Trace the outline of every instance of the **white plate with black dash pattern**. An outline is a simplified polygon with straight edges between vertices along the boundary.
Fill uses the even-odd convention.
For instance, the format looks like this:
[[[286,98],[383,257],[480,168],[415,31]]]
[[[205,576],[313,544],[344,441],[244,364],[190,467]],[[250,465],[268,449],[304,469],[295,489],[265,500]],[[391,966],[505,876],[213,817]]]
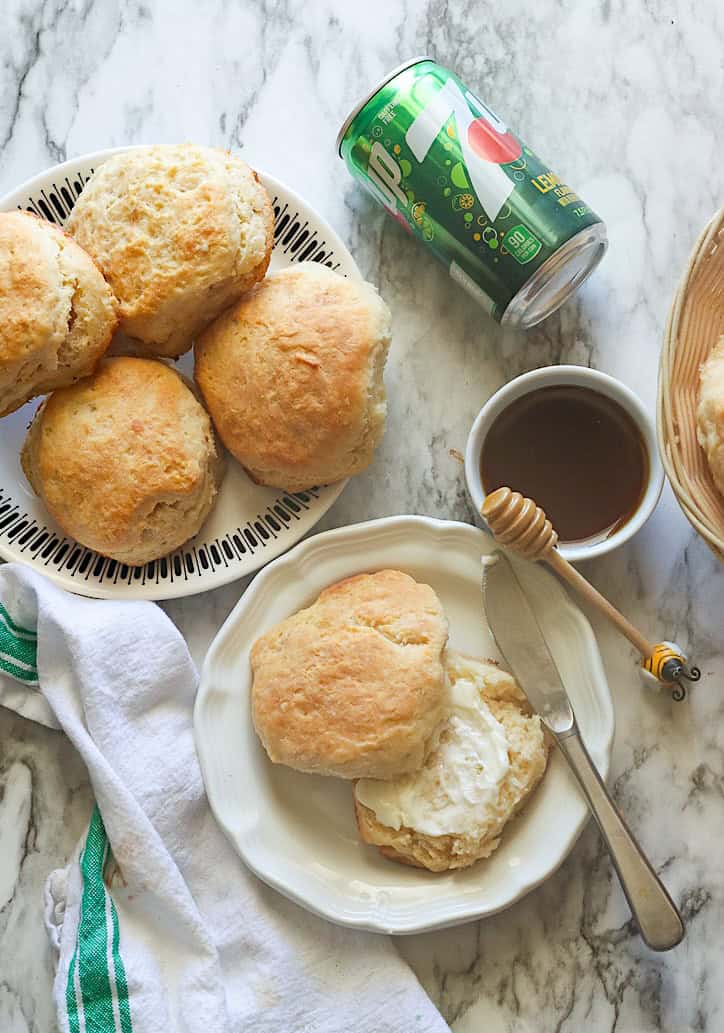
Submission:
[[[200,533],[173,554],[143,566],[131,567],[101,556],[62,534],[28,484],[19,463],[21,444],[39,402],[35,400],[0,422],[0,558],[27,563],[70,591],[93,597],[161,600],[199,593],[248,575],[293,545],[314,526],[339,496],[346,482],[293,493],[255,485],[236,462],[230,459],[218,503]],[[258,172],[273,201],[276,235],[270,267],[273,271],[301,261],[321,262],[344,276],[361,277],[351,254],[328,224],[296,194],[271,176]],[[62,226],[94,169],[125,147],[81,156],[47,170],[0,199],[0,211],[29,210]],[[179,360],[179,370],[191,376],[192,360],[190,353]]]

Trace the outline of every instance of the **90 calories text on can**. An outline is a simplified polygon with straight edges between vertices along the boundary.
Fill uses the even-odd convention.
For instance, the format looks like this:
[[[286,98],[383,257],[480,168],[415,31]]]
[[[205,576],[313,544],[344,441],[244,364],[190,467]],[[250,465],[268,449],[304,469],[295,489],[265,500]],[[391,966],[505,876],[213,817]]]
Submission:
[[[357,106],[345,122],[338,137],[338,150],[351,172],[408,232],[423,242],[449,270],[451,277],[471,294],[494,319],[507,326],[530,328],[556,310],[583,282],[602,258],[607,246],[605,225],[597,214],[452,73],[428,58],[417,58],[396,69]]]

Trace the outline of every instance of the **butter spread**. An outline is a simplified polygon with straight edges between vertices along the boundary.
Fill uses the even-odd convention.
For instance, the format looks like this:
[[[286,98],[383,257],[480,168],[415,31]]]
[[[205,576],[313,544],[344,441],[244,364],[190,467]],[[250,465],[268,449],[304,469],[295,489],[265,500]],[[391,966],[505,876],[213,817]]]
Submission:
[[[495,814],[500,784],[509,769],[508,742],[504,730],[480,695],[480,686],[473,677],[461,676],[449,682],[447,692],[447,718],[439,734],[439,738],[421,770],[390,781],[363,779],[356,784],[356,798],[373,812],[381,823],[396,830],[403,826],[428,835],[464,834],[475,835],[477,828],[487,828]]]

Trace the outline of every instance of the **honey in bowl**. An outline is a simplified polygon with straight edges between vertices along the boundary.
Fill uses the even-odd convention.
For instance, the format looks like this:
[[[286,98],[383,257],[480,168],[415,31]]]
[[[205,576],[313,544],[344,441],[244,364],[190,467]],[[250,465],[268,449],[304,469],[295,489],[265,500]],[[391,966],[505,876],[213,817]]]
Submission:
[[[486,435],[482,448],[480,466],[482,483],[486,495],[504,485],[533,499],[546,513],[562,542],[597,542],[609,537],[632,517],[641,503],[649,477],[648,455],[639,427],[626,410],[616,401],[590,388],[571,385],[557,385],[537,389],[516,399],[496,417]]]

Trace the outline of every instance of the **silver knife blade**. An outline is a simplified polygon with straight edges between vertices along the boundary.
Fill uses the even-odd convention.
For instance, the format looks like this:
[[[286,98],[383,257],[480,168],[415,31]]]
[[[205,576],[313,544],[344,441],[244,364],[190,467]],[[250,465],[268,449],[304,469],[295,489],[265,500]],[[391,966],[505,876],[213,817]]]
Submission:
[[[559,672],[530,603],[511,563],[502,552],[495,552],[495,562],[485,565],[483,581],[484,606],[488,622],[497,647],[533,708],[552,732],[561,734],[571,730],[575,725],[574,714]]]

